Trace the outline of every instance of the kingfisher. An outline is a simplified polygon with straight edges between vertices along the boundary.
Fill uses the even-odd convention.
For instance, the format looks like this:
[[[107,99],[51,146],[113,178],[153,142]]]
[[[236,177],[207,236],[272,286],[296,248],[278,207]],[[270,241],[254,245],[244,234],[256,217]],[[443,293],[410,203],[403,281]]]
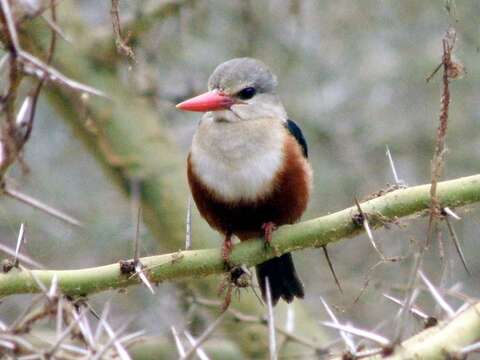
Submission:
[[[190,189],[199,212],[209,225],[224,236],[222,251],[223,257],[226,262],[233,247],[232,239],[234,235],[242,241],[263,236],[268,245],[277,226],[297,222],[307,207],[312,186],[312,170],[308,160],[307,144],[299,126],[287,117],[286,111],[276,92],[277,78],[262,61],[251,58],[235,58],[220,64],[211,75],[208,81],[208,91],[178,104],[177,108],[185,111],[204,112],[194,135],[187,161],[187,172]],[[276,304],[280,298],[289,303],[296,297],[304,298],[304,287],[296,272],[291,254],[287,253],[256,265],[257,279],[264,301],[266,301],[266,277],[270,286],[272,303]]]

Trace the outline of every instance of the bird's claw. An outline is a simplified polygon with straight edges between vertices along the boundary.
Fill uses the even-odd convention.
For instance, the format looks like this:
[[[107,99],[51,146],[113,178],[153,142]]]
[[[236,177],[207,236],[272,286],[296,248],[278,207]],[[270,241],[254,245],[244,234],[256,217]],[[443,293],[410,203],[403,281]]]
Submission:
[[[273,230],[274,232],[277,228],[274,222],[267,222],[262,225],[262,229],[264,232],[265,248],[267,248],[271,245]]]
[[[231,252],[233,248],[233,244],[231,239],[231,235],[226,235],[226,236],[223,243],[222,251],[222,255],[224,262],[228,265]]]

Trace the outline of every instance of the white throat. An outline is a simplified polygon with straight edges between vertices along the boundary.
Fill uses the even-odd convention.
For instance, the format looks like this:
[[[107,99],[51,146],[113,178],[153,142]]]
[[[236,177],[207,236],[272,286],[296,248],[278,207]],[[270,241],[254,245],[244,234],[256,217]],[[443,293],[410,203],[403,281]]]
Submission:
[[[192,142],[191,155],[191,162],[195,173],[206,186],[225,201],[255,200],[272,190],[273,182],[275,176],[282,166],[284,157],[283,150],[284,139],[286,132],[281,122],[272,118],[234,122],[236,123],[214,121],[212,117],[206,116],[201,122]]]

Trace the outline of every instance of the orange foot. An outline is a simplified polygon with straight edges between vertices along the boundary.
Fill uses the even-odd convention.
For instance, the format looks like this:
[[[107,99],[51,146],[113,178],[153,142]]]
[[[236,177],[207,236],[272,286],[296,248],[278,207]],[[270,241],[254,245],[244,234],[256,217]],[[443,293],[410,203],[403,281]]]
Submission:
[[[222,249],[222,255],[225,262],[228,263],[229,261],[230,254],[233,248],[232,238],[231,240],[232,235],[230,233],[226,233],[225,236]]]
[[[267,222],[262,225],[262,229],[264,232],[264,234],[265,246],[269,246],[271,244],[273,231],[275,231],[277,227],[276,227],[275,223],[271,222]]]

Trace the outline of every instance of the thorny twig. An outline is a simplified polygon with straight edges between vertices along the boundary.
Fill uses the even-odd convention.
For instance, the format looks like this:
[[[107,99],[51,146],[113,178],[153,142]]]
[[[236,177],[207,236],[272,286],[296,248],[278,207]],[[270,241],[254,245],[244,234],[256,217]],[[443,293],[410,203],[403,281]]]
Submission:
[[[111,12],[113,30],[115,34],[115,41],[116,47],[118,52],[126,56],[135,63],[136,61],[135,55],[132,49],[128,44],[128,42],[131,36],[131,32],[127,33],[126,37],[123,37],[120,23],[119,8],[119,0],[111,0],[111,9],[110,14]]]
[[[435,150],[431,165],[431,186],[430,190],[431,200],[430,214],[428,226],[427,241],[427,246],[430,244],[436,227],[436,219],[441,217],[441,210],[437,195],[437,183],[442,174],[443,170],[446,152],[446,138],[448,125],[450,98],[450,91],[449,87],[450,79],[455,79],[462,75],[463,71],[463,66],[457,63],[452,60],[452,54],[456,39],[456,34],[454,29],[450,28],[447,32],[442,41],[443,51],[442,59],[441,63],[427,79],[428,82],[442,66],[443,68],[443,74],[442,79],[443,87],[441,101],[441,109],[439,119],[439,124],[437,130]]]

